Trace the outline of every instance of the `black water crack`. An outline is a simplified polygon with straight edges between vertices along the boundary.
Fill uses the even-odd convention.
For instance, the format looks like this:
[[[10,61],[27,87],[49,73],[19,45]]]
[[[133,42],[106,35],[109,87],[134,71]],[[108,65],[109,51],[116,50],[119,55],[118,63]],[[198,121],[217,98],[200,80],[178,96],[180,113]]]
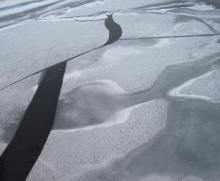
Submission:
[[[107,41],[103,46],[105,46],[115,42],[120,39],[120,38],[122,34],[122,30],[120,25],[116,23],[113,19],[112,14],[110,15],[108,15],[106,20],[105,21],[105,26],[109,31],[109,37]]]
[[[0,89],[2,90],[33,75],[41,72],[45,72],[45,74],[40,82],[37,90],[31,102],[26,111],[14,137],[0,157],[0,177],[2,181],[21,181],[25,180],[40,154],[42,150],[53,125],[58,100],[67,62],[73,59],[113,43],[119,40],[153,39],[166,38],[198,37],[219,36],[220,34],[209,34],[191,35],[169,36],[152,37],[126,38],[120,39],[122,32],[121,27],[113,19],[111,14],[105,21],[105,25],[109,32],[109,37],[107,41],[104,45],[97,47],[65,60],[57,64],[43,69],[29,75]],[[208,63],[204,62],[196,66],[197,62],[181,64],[182,65],[174,65],[166,68],[161,74],[151,89],[155,91],[165,92],[172,86],[177,87],[180,83],[187,81],[189,78],[196,77],[211,69],[211,63],[213,63],[219,66],[219,59]],[[203,59],[210,59],[215,58],[219,55],[217,53],[211,57],[206,57]],[[173,76],[172,71],[179,74],[177,76]],[[134,172],[139,172],[140,171],[134,168]],[[129,166],[126,161],[125,167]],[[141,158],[142,153],[137,157]],[[136,160],[131,159],[134,163]],[[186,73],[189,77],[185,77]],[[165,76],[167,80],[163,80]],[[145,150],[142,154],[146,154]],[[140,167],[144,165],[145,166],[144,162]]]
[[[53,66],[55,66],[63,62],[67,62],[74,59],[86,54],[104,47],[115,42],[115,41],[119,40],[122,34],[122,30],[119,24],[118,24],[113,20],[112,15],[109,15],[105,20],[105,27],[108,29],[109,33],[109,37],[107,41],[104,45],[94,48],[91,49],[83,52],[75,56],[69,58],[56,64],[52,65]],[[35,72],[24,77],[5,86],[1,88],[0,87],[0,91],[1,91],[9,87],[26,79],[32,76],[42,72],[46,70],[51,67],[51,66],[49,67],[47,67]]]
[[[7,147],[3,153],[0,158],[0,181],[24,181],[38,158],[43,148],[52,127],[54,120],[58,100],[62,84],[66,66],[66,61],[59,64],[49,68],[45,73],[31,102],[27,109],[14,137]]]
[[[40,79],[38,87],[36,92],[23,117],[14,137],[7,147],[4,151],[0,158],[0,177],[1,181],[24,181],[27,177],[30,171],[37,160],[45,144],[53,125],[58,101],[65,71],[67,62],[71,59],[68,59],[64,61],[45,69]],[[112,14],[105,21],[105,25],[109,32],[109,39],[102,47],[110,44],[118,40],[122,33],[120,26],[113,21]],[[80,54],[81,55],[87,53],[93,50],[93,49]]]
[[[117,40],[123,41],[128,40],[140,40],[155,39],[159,39],[176,38],[185,38],[202,37],[209,37],[220,36],[220,33],[214,33],[216,34],[211,33],[213,34],[203,34],[185,35],[178,35],[164,36],[142,37],[123,38]],[[0,88],[0,92],[1,91],[11,86],[24,80],[28,78],[44,71],[50,67],[45,67],[47,68],[40,69],[40,70],[26,76],[11,83],[7,85]],[[69,58],[65,60],[60,62],[68,62],[74,59],[99,49],[103,48],[104,45],[97,47],[83,52],[75,56]],[[106,47],[107,44],[108,40],[105,44]],[[58,64],[55,64],[51,66],[54,66]],[[113,40],[112,38],[111,41]]]

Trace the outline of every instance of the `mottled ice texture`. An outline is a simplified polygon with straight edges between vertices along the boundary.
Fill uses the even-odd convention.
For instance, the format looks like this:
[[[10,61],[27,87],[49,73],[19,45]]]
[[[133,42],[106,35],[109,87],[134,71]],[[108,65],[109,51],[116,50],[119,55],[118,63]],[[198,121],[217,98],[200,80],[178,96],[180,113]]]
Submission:
[[[115,158],[123,156],[131,150],[151,139],[158,131],[164,127],[167,107],[167,103],[161,100],[154,101],[144,104],[133,109],[131,114],[126,123],[113,125],[108,127],[100,127],[92,130],[72,132],[52,132],[49,138],[45,148],[40,158],[56,169],[53,176],[55,180],[61,180],[67,177],[69,181],[76,176],[89,168],[92,169],[96,167],[96,165],[101,164]],[[46,180],[48,173],[43,170],[44,166],[41,165],[43,164],[40,160],[35,166],[28,180]],[[36,170],[41,170],[40,172]]]
[[[220,46],[216,41],[216,38],[202,37],[204,38],[171,39],[145,40],[121,41],[113,45],[90,53],[76,59],[78,61],[69,62],[66,72],[67,77],[75,72],[80,72],[80,76],[73,76],[71,80],[70,77],[64,84],[62,91],[64,93],[77,87],[82,84],[92,81],[102,79],[109,79],[114,81],[126,91],[136,91],[151,87],[159,74],[167,65],[198,60],[205,56],[219,52]]]
[[[17,5],[15,2],[11,7],[10,9],[9,6],[10,8],[10,4],[5,3],[5,4],[0,6],[1,9],[2,7],[2,11],[0,13],[0,17],[2,18],[16,14],[21,13],[22,13],[29,10],[30,11],[36,9],[38,9],[45,6],[50,5],[53,3],[57,2],[59,0],[48,0],[44,1],[32,2],[31,3],[27,1],[21,2],[17,2]]]
[[[185,16],[179,15],[177,12],[176,14],[168,13],[162,14],[164,13],[139,13],[136,12],[132,13],[121,13],[115,15],[115,20],[120,24],[124,31],[122,39],[123,38],[146,37],[163,36],[192,35],[212,33],[216,33],[217,29],[216,31],[213,27],[212,29],[207,22],[201,18],[194,18],[190,16]],[[130,23],[127,23],[128,19]]]
[[[64,60],[88,50],[99,46],[105,43],[108,37],[107,31],[104,26],[104,22],[83,23],[68,21],[63,21],[59,22],[37,22],[29,23],[19,27],[12,29],[5,30],[0,33],[0,53],[1,61],[0,74],[1,78],[0,83],[0,88],[18,79],[26,76],[41,69],[49,66]]]
[[[1,79],[0,83],[1,87],[19,78],[21,78],[31,73],[50,65],[61,61],[81,53],[85,51],[99,46],[105,43],[108,35],[104,25],[104,21],[94,22],[77,22],[70,19],[66,19],[55,21],[54,22],[52,17],[51,21],[41,21],[29,22],[14,28],[10,28],[2,31],[0,35],[0,46],[1,50],[0,54],[2,61],[1,72]],[[220,29],[217,25],[212,27],[209,23],[209,20],[213,24],[218,24],[216,18],[207,20],[199,17],[186,16],[180,15],[177,13],[150,13],[129,12],[125,13],[116,13],[114,16],[116,22],[120,24],[123,30],[122,38],[146,37],[153,36],[165,36],[199,34],[216,33]],[[14,75],[9,78],[5,76],[8,72],[11,72],[18,68],[19,68]],[[100,18],[105,18],[105,15]],[[128,19],[130,23],[127,23]],[[92,20],[91,18],[87,20]],[[88,29],[90,30],[88,34]]]
[[[103,79],[109,79],[115,81],[127,91],[135,91],[150,87],[163,69],[165,69],[166,65],[190,61],[197,60],[212,52],[217,52],[219,46],[214,38],[191,38],[186,40],[182,39],[169,40],[168,44],[166,43],[162,46],[158,46],[161,41],[133,41],[128,44],[128,42],[120,42],[112,46],[84,56],[79,58],[80,62],[85,61],[85,65],[76,63],[69,64],[66,74],[68,78],[64,83],[61,98],[68,92],[74,88],[93,81]],[[95,170],[97,164],[97,169],[103,170],[102,165],[116,157],[123,157],[129,150],[135,148],[138,144],[136,140],[146,142],[151,138],[149,135],[143,138],[137,137],[139,135],[152,133],[153,135],[157,133],[157,129],[163,128],[166,114],[159,112],[163,110],[160,106],[164,105],[163,101],[152,101],[132,110],[130,117],[126,123],[113,125],[109,127],[100,127],[88,130],[69,131],[65,133],[64,131],[53,131],[44,150],[41,159],[45,160],[50,165],[57,166],[58,171],[54,173],[54,180],[59,179],[69,180],[73,179],[76,174],[83,173],[83,169],[73,165],[83,164],[86,170]],[[155,126],[157,118],[149,118],[154,121],[147,125],[148,117],[159,113],[164,119],[158,119],[162,122],[161,126]],[[38,162],[29,178],[31,180],[36,180],[40,176],[33,171],[41,169],[41,162]],[[143,124],[139,123],[142,118],[142,114],[137,110],[142,109],[147,111],[143,118]],[[134,122],[130,128],[131,116]],[[42,172],[42,180],[45,176],[46,172]],[[148,105],[157,105],[158,106],[149,108]],[[131,129],[133,133],[127,130],[127,126]],[[213,41],[210,45],[205,42],[207,42]],[[127,141],[122,141],[123,137]],[[94,63],[93,60],[99,60]],[[126,128],[126,131],[120,131]],[[156,54],[159,50],[160,54]],[[170,52],[168,56],[166,52]],[[88,61],[92,58],[92,62]],[[148,130],[143,131],[147,127]],[[121,134],[117,133],[118,130]],[[65,176],[63,179],[63,173]],[[133,68],[135,65],[136,69]],[[89,149],[91,147],[94,149]]]
[[[85,130],[92,129],[96,126],[105,126],[107,127],[113,124],[117,124],[124,123],[128,118],[130,113],[130,109],[126,107],[124,109],[120,104],[119,100],[119,96],[127,93],[114,82],[109,80],[98,80],[100,81],[95,81],[88,84],[83,85],[71,91],[60,100],[57,111],[57,115],[55,120],[54,129],[64,129],[68,130],[77,129],[75,130],[81,129]],[[127,99],[123,99],[124,102],[127,102]]]
[[[219,102],[220,100],[220,81],[219,83],[220,77],[220,72],[219,70],[215,70],[213,71],[208,73],[202,76],[192,80],[174,90],[173,89],[173,94],[177,96],[188,97],[194,97],[206,100],[213,102]]]
[[[67,68],[57,110],[55,124],[41,155],[29,176],[27,181],[167,181],[192,181],[219,180],[219,124],[219,102],[220,97],[219,82],[219,63],[213,64],[213,59],[217,60],[220,50],[220,36],[212,36],[146,39],[146,37],[215,34],[219,33],[220,29],[219,13],[217,1],[211,1],[137,0],[96,0],[77,1],[73,0],[49,0],[32,2],[28,0],[23,1],[17,0],[13,2],[9,1],[0,2],[0,60],[0,88],[41,69],[104,44],[108,38],[108,32],[104,24],[105,14],[114,13],[113,18],[121,27],[123,32],[121,39],[111,45],[94,50],[69,62]],[[5,149],[18,125],[21,118],[37,87],[40,73],[0,92],[0,153]],[[140,98],[144,99],[152,86],[162,90],[173,90],[169,92],[162,92],[160,98],[153,91],[149,93],[152,97],[141,102]],[[203,76],[196,68],[206,64]],[[119,97],[132,98],[131,102],[127,99],[123,102]],[[63,130],[64,122],[69,126]],[[199,77],[189,77],[198,73]],[[140,93],[139,100],[135,100]],[[197,65],[192,63],[196,61]]]
[[[74,8],[59,9],[55,10],[43,15],[44,16],[52,15],[54,16],[59,15],[57,16],[61,15],[61,17],[65,17],[84,16],[88,16],[105,13],[106,12],[113,12],[128,10],[148,5],[147,6],[159,5],[164,3],[165,4],[169,2],[172,2],[172,0],[148,0],[147,2],[144,0],[139,0],[135,1],[131,0],[127,0],[125,4],[123,1],[124,0],[103,0],[105,1],[100,0],[96,1],[92,1],[90,0],[90,3]]]
[[[14,3],[10,3],[10,1],[4,1],[0,7],[1,12],[0,13],[0,27],[6,27],[14,24],[23,22],[28,21],[32,21],[39,18],[48,18],[52,19],[56,17],[62,17],[85,16],[97,14],[101,14],[109,11],[112,12],[123,10],[128,10],[134,8],[138,8],[146,5],[150,6],[155,5],[162,3],[172,2],[171,0],[151,0],[147,2],[144,0],[140,0],[136,1],[130,0],[125,3],[123,1],[113,0],[115,1],[109,0],[83,0],[85,1],[69,0],[62,1],[60,0],[40,0],[35,2],[31,1],[14,1]]]
[[[155,175],[151,175],[147,177],[140,180],[141,181],[173,181],[173,179],[172,179],[168,176]],[[178,178],[182,180],[180,181],[205,181],[197,177],[193,176],[189,176],[184,178]]]
[[[27,79],[19,84],[16,84],[10,87],[10,88],[6,90],[2,90],[0,93],[0,108],[1,106],[0,113],[0,144],[5,142],[8,143],[12,138],[14,134],[23,115],[23,114],[31,100],[34,94],[36,89],[33,87],[38,83],[39,77],[39,75],[36,75],[32,77],[28,79]]]

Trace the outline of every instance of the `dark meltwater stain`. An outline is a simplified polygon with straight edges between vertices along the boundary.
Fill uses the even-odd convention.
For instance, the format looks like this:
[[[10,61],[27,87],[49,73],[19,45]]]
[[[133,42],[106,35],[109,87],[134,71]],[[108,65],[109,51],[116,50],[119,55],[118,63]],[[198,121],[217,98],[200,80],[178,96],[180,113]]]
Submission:
[[[27,109],[19,126],[14,137],[7,147],[3,153],[0,158],[0,181],[24,181],[28,175],[33,166],[41,152],[49,134],[53,124],[56,111],[57,104],[63,80],[63,76],[65,71],[66,61],[50,68],[46,71],[30,104]]]

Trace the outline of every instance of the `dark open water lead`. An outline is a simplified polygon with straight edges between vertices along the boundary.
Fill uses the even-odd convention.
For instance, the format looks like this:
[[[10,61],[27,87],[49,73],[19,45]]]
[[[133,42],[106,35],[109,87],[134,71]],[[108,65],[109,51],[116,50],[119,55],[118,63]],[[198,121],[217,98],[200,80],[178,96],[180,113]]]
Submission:
[[[0,181],[24,181],[27,177],[30,171],[35,163],[41,152],[49,134],[53,124],[57,106],[57,104],[62,84],[66,66],[66,62],[64,62],[50,68],[46,71],[32,100],[26,111],[24,116],[20,124],[14,137],[8,146],[3,153],[0,158]]]
[[[26,111],[24,116],[18,128],[14,137],[6,149],[3,153],[0,158],[0,181],[24,181],[27,177],[29,173],[39,156],[42,150],[53,125],[59,96],[63,81],[63,77],[65,72],[67,61],[62,62],[50,67],[43,72],[39,82],[39,86],[29,106]],[[109,30],[109,39],[103,46],[113,43],[119,39],[122,33],[120,26],[114,22],[111,15],[105,20],[105,25],[108,24],[107,27]],[[114,37],[115,32],[118,36]]]

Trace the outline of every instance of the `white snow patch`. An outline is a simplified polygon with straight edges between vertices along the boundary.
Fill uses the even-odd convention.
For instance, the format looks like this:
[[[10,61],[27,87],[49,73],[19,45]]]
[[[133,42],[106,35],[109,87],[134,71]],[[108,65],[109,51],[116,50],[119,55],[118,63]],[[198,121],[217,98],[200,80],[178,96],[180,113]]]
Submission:
[[[52,132],[71,132],[82,131],[86,131],[100,128],[109,127],[116,125],[125,123],[128,119],[130,115],[131,111],[134,108],[129,108],[119,111],[115,114],[108,120],[107,120],[103,123],[95,125],[85,127],[81,128],[71,129],[55,130],[52,130]]]
[[[219,103],[220,101],[216,101],[206,96],[199,95],[193,94],[188,94],[182,93],[182,89],[183,90],[188,87],[193,85],[193,83],[201,79],[209,76],[215,72],[219,71],[218,70],[214,70],[212,71],[211,71],[205,74],[194,79],[192,79],[186,82],[180,86],[169,91],[168,94],[169,95],[174,97],[191,98],[195,98],[207,101],[214,103]]]
[[[115,48],[108,49],[108,50],[104,52],[104,54],[100,57],[98,62],[103,63],[106,65],[104,66],[114,65],[123,60],[132,55],[136,55],[141,54],[141,51],[136,48],[132,47],[113,47]]]
[[[81,77],[82,73],[82,71],[78,70],[75,71],[65,75],[64,78],[64,82],[66,82],[72,79],[76,80]]]
[[[93,129],[106,127],[113,126],[113,125],[125,123],[128,119],[131,111],[134,107],[130,108],[126,108],[122,110],[118,111],[109,118],[109,119],[104,122],[100,124],[88,126],[82,128],[70,129],[58,130],[54,130],[52,131],[65,132],[71,132],[80,131],[91,130]],[[111,80],[103,79],[101,80],[97,80],[89,83],[90,84],[99,83],[105,85],[107,89],[112,91],[112,93],[117,94],[123,94],[127,93],[124,89],[120,87],[117,83]],[[88,83],[87,84],[84,85],[88,85]],[[82,85],[81,85],[82,87],[84,86]]]
[[[2,143],[0,143],[0,155],[3,153],[7,145],[8,144]]]
[[[38,88],[38,84],[34,86],[31,88],[31,91],[35,92],[37,89]]]
[[[195,10],[200,10],[204,11],[209,10],[214,10],[216,9],[212,6],[204,4],[198,4],[189,8]]]
[[[120,87],[117,83],[111,80],[107,79],[100,79],[102,80],[98,80],[91,82],[89,82],[93,84],[94,83],[101,83],[109,87],[119,94],[123,93],[127,93],[124,89]]]
[[[161,39],[158,43],[153,46],[149,47],[152,48],[158,48],[169,45],[170,44],[170,40],[168,39]]]
[[[47,15],[49,16],[39,18],[38,21],[65,21],[63,20],[68,21],[77,21],[75,22],[79,21],[82,22],[86,21],[84,22],[91,21],[99,21],[103,20],[103,22],[106,18],[106,15],[104,14],[101,15],[89,16],[74,17],[61,15],[60,16],[58,15]]]

